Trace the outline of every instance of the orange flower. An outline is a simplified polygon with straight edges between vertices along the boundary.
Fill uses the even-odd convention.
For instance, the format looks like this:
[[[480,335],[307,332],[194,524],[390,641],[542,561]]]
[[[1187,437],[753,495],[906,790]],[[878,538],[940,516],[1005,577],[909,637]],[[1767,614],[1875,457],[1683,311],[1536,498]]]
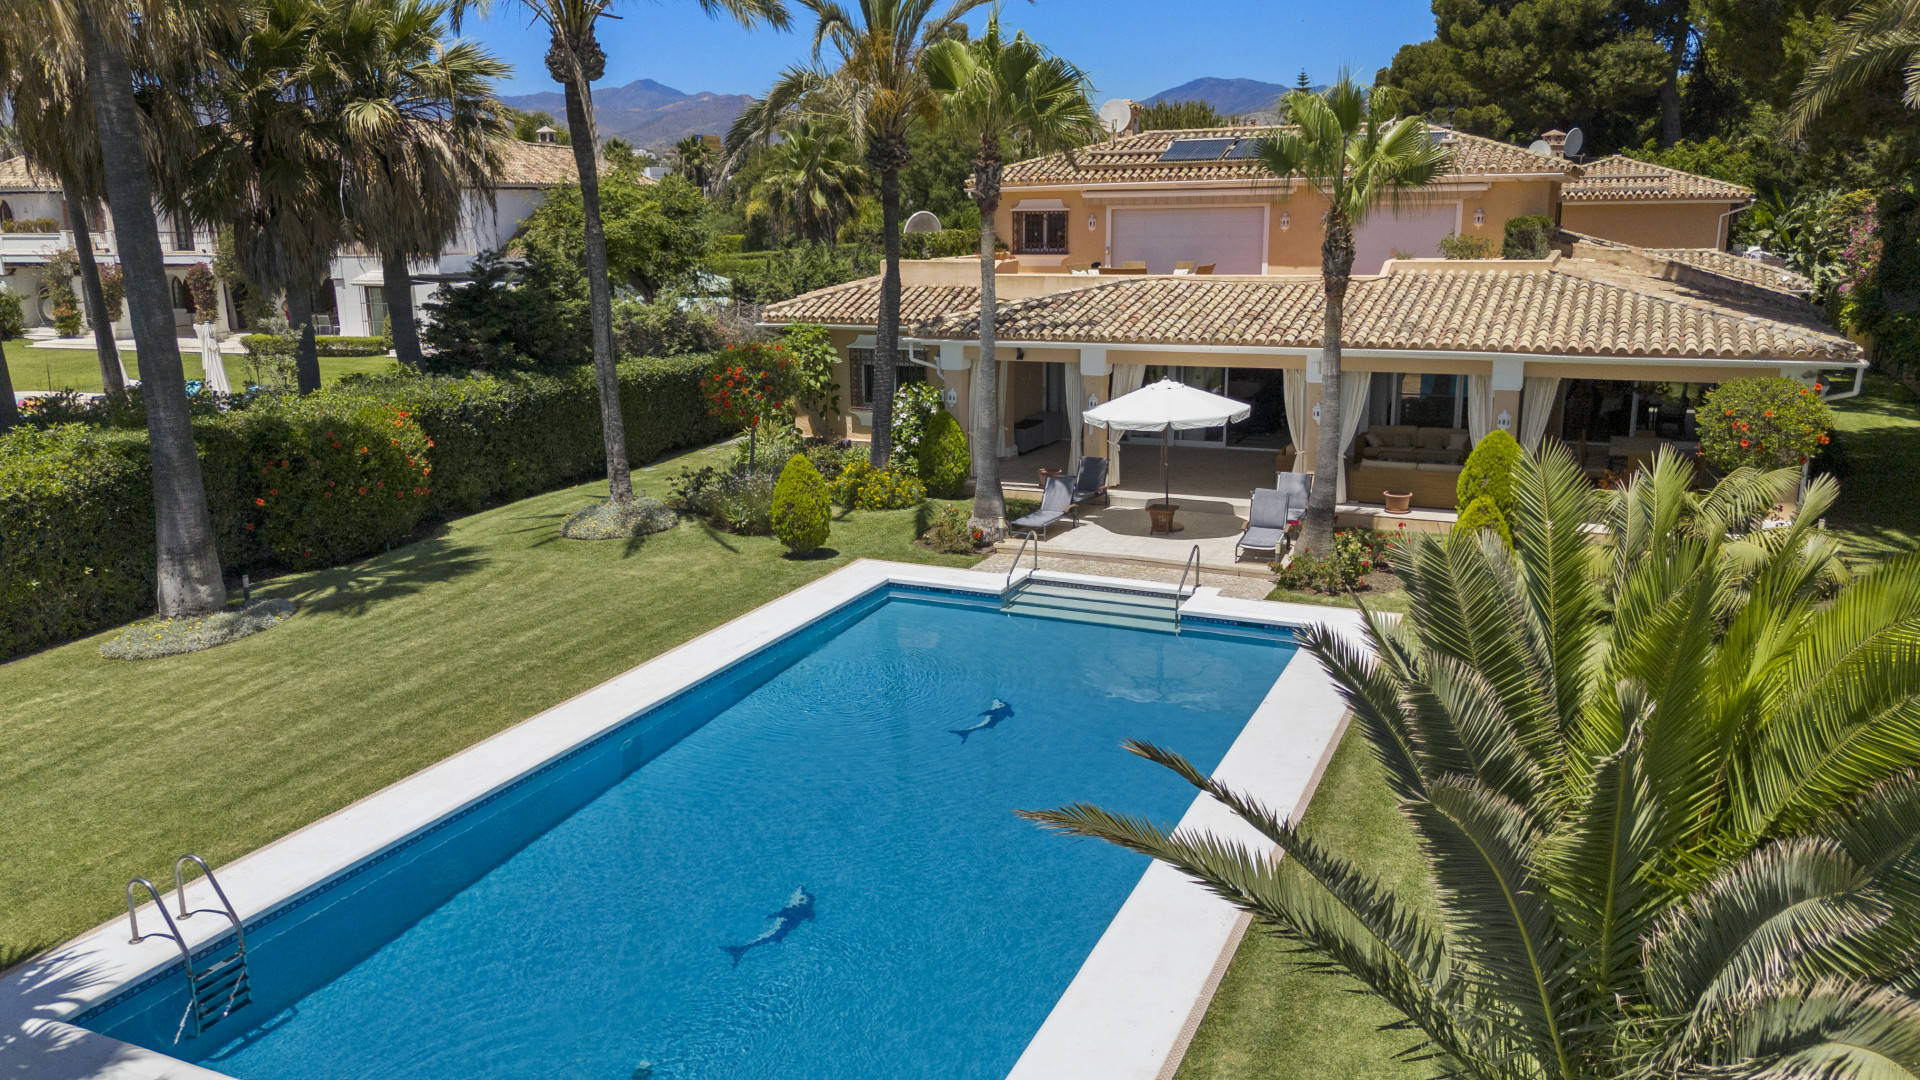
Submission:
[[[367,489],[364,487],[360,487],[358,490],[358,494],[363,496],[367,494]]]
[[[279,462],[281,468],[289,468],[289,462],[284,459]]]
[[[254,523],[245,523],[244,528],[249,531],[254,530]]]
[[[1748,440],[1741,440],[1740,445],[1743,448],[1747,448],[1750,444]]]
[[[265,499],[257,497],[255,501],[257,506],[265,506]]]

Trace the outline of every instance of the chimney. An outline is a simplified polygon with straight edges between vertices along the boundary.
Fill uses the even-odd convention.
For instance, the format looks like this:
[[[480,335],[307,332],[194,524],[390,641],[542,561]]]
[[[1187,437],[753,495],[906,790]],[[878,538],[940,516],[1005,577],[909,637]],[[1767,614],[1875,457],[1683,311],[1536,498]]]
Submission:
[[[557,144],[557,132],[553,127],[543,125],[535,131],[537,141],[542,144]]]
[[[1121,134],[1126,135],[1134,135],[1139,133],[1141,120],[1145,107],[1138,102],[1129,101],[1130,111],[1130,118],[1127,126]]]
[[[1556,157],[1565,157],[1564,149],[1568,133],[1559,129],[1555,129],[1542,133],[1540,139],[1548,144],[1551,154]]]

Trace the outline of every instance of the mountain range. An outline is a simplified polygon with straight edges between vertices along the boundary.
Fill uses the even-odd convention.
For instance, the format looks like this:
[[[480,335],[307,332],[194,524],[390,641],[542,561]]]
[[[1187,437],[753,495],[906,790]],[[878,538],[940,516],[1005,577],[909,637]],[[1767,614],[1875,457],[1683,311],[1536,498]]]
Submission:
[[[688,94],[646,78],[623,86],[597,89],[594,95],[599,129],[603,137],[619,137],[638,147],[662,151],[688,134],[722,134],[751,99],[748,95],[728,95],[705,92]],[[1294,86],[1242,78],[1226,79],[1202,77],[1153,95],[1146,102],[1205,100],[1222,114],[1246,114],[1270,118],[1274,100]],[[504,104],[525,111],[541,111],[564,118],[564,98],[556,91],[502,97]]]

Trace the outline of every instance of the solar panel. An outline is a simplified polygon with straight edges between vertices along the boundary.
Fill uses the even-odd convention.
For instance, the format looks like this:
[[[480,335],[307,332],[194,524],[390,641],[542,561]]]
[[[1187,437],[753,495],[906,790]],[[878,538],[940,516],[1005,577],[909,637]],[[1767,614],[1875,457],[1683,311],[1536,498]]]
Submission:
[[[1224,160],[1248,160],[1254,156],[1254,151],[1259,140],[1254,138],[1243,138],[1225,155]]]
[[[1171,145],[1157,160],[1161,162],[1194,162],[1219,160],[1224,152],[1234,145],[1235,139],[1184,139],[1174,141]]]

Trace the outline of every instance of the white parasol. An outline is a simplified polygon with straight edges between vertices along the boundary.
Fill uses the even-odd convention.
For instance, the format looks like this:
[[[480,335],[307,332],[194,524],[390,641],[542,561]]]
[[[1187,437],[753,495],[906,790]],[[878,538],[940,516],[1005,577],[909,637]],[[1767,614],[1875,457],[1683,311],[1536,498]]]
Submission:
[[[230,394],[232,390],[225,368],[222,355],[215,337],[214,325],[210,323],[195,323],[195,330],[199,341],[204,380],[208,390],[223,394]]]
[[[1250,415],[1251,405],[1170,380],[1165,379],[1086,411],[1081,418],[1089,425],[1126,431],[1159,431],[1162,435],[1161,460],[1163,479],[1163,498],[1170,505],[1170,489],[1167,472],[1171,431],[1214,427],[1246,419]]]

